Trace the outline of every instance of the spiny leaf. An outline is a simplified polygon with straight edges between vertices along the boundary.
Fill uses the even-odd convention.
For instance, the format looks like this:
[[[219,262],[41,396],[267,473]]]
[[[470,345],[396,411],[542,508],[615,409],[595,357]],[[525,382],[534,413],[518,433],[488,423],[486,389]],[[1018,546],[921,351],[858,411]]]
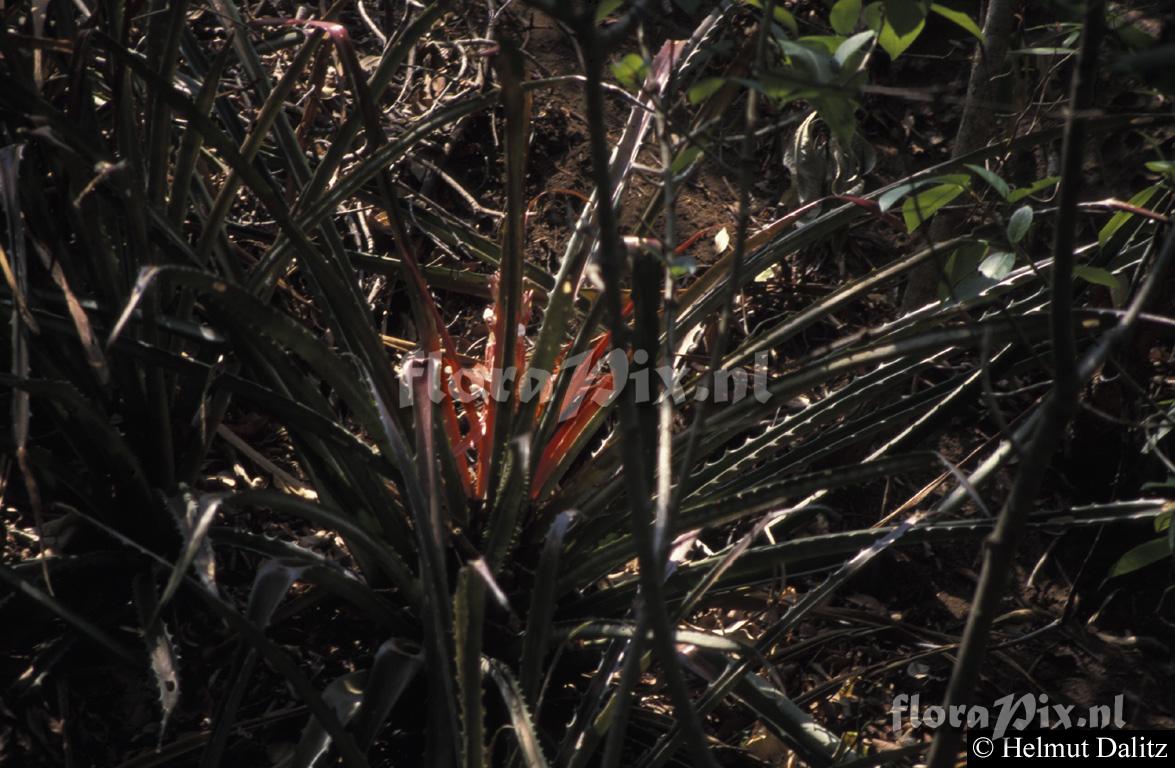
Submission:
[[[346,674],[333,680],[322,692],[322,700],[330,706],[341,724],[346,725],[357,712],[364,698],[364,685],[369,673],[363,670]],[[312,768],[319,765],[324,765],[330,743],[330,736],[316,718],[311,717],[305,726],[295,752],[292,764],[294,768]]]
[[[484,710],[482,700],[482,674],[483,668],[481,654],[485,590],[483,582],[467,564],[459,573],[453,606],[457,673],[456,678],[461,711],[463,764],[467,768],[484,768],[485,761],[484,726]]]
[[[504,665],[492,658],[485,658],[482,663],[483,670],[487,671],[498,687],[509,711],[515,737],[520,747],[527,768],[548,768],[527,703],[515,679]]]

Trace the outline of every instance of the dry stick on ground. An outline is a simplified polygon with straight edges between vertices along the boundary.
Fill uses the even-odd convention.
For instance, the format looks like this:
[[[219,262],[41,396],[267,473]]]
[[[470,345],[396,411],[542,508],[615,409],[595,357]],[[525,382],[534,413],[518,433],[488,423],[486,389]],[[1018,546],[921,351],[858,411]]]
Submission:
[[[1104,359],[1109,347],[1100,343],[1083,363],[1079,374],[1073,325],[1072,292],[1073,254],[1076,238],[1078,196],[1081,189],[1085,134],[1083,112],[1091,107],[1099,47],[1104,30],[1104,0],[1088,0],[1081,49],[1073,79],[1062,149],[1063,166],[1054,243],[1054,264],[1051,292],[1051,316],[1054,375],[1053,388],[1042,406],[1040,422],[1026,448],[1017,477],[994,530],[987,541],[981,575],[946,696],[946,708],[968,705],[978,678],[994,616],[1007,585],[1017,545],[1047,469],[1065,429],[1075,411],[1082,377],[1091,374],[1095,356]],[[949,768],[955,764],[962,731],[946,723],[937,731],[928,761],[930,768]],[[1122,324],[1138,314],[1150,291],[1141,290]],[[1164,265],[1161,257],[1150,277]],[[1163,253],[1169,257],[1170,239]]]
[[[984,41],[975,54],[969,78],[967,93],[960,122],[952,152],[952,158],[958,158],[985,146],[996,125],[996,112],[991,105],[994,79],[1003,68],[1014,24],[1014,13],[1019,4],[1017,0],[989,0],[983,31]],[[902,303],[902,312],[909,312],[934,300],[937,294],[937,287],[945,266],[945,252],[911,270]],[[931,244],[947,240],[960,224],[959,215],[942,210],[930,225],[928,239]]]

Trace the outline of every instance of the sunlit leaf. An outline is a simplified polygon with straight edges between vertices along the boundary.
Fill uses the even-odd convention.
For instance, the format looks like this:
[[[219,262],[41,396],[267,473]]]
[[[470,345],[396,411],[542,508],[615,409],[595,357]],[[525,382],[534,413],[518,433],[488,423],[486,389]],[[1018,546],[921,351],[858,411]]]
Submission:
[[[648,72],[648,64],[638,53],[628,53],[612,66],[613,74],[622,85],[632,90],[636,90],[643,83]]]
[[[1033,209],[1029,206],[1025,205],[1018,208],[1012,215],[1007,224],[1006,232],[1009,242],[1013,244],[1019,243],[1027,234],[1033,222]]]
[[[982,31],[978,25],[969,15],[964,12],[954,10],[940,4],[935,3],[930,6],[931,12],[935,13],[952,22],[971,34],[982,44],[984,40]]]
[[[1129,211],[1118,211],[1110,219],[1098,232],[1098,240],[1099,246],[1104,248],[1107,243],[1135,214]],[[1139,208],[1145,208],[1157,192],[1161,189],[1161,185],[1156,184],[1142,190],[1130,198],[1128,202],[1132,206]]]
[[[902,209],[903,218],[909,232],[913,232],[924,222],[965,191],[967,185],[953,182],[937,185],[908,198],[904,203]]]
[[[598,24],[609,16],[623,4],[624,0],[600,0],[595,15],[595,22]]]

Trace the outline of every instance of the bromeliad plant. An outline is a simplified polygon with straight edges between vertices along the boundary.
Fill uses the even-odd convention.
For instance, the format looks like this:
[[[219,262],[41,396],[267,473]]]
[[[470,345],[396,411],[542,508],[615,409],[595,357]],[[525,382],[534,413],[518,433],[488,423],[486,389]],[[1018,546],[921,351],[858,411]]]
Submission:
[[[445,1],[419,11],[365,72],[335,3],[316,21],[244,20],[233,0],[215,0],[219,48],[199,35],[188,3],[154,4],[145,16],[108,1],[87,17],[63,3],[37,11],[34,36],[3,31],[0,174],[12,414],[8,443],[43,551],[0,568],[3,583],[38,606],[16,643],[67,633],[33,656],[27,678],[61,680],[53,710],[63,718],[92,692],[73,686],[67,659],[82,642],[102,648],[113,680],[153,675],[160,696],[159,752],[144,751],[127,765],[220,765],[241,747],[241,730],[268,734],[266,717],[250,717],[260,661],[294,690],[306,724],[283,764],[364,766],[393,735],[409,763],[538,766],[716,764],[706,726],[712,713],[746,711],[810,765],[853,758],[853,747],[790,700],[770,665],[792,629],[877,554],[892,546],[982,536],[992,520],[964,515],[1040,421],[1037,402],[997,417],[1008,432],[979,445],[966,469],[923,447],[1010,376],[1034,376],[1051,343],[1049,303],[1039,292],[1049,260],[1009,265],[980,289],[774,365],[766,398],[678,411],[673,397],[643,403],[598,364],[615,350],[638,371],[669,364],[686,396],[707,392],[715,376],[779,348],[964,239],[930,246],[838,287],[775,325],[736,339],[731,318],[736,295],[783,258],[881,218],[905,195],[997,155],[988,149],[856,197],[822,197],[753,232],[749,199],[755,130],[770,85],[813,75],[762,26],[755,36],[752,70],[700,91],[715,41],[746,9],[714,11],[690,37],[637,60],[621,139],[610,146],[604,124],[607,67],[641,8],[576,11],[545,3],[582,45],[594,186],[554,275],[527,260],[525,175],[531,98],[574,79],[525,80],[520,55],[504,32],[490,56],[497,87],[452,97],[407,126],[389,128],[381,112],[414,49],[446,16]],[[504,218],[497,244],[410,187],[394,171],[459,122],[499,107],[504,118]],[[694,278],[682,278],[674,212],[676,192],[704,153],[717,149],[716,122],[748,82],[767,83],[749,90],[733,248]],[[366,666],[327,681],[274,634],[303,621],[315,604],[344,605],[371,627]],[[689,617],[789,571],[832,569],[750,643],[685,627]],[[485,355],[475,364],[458,348],[432,290],[478,291],[486,277],[421,265],[419,236],[473,256],[493,271]],[[1149,272],[1165,188],[1119,222],[1088,265],[1115,275],[1151,275],[1123,299],[1138,302],[1170,256],[1170,238]],[[873,527],[813,535],[808,524],[844,492],[886,479],[920,488]],[[350,99],[321,157],[303,150],[308,125],[292,125],[289,105],[299,90],[317,98],[330,54],[337,55]],[[361,284],[375,274],[404,281],[420,354],[389,356]],[[235,654],[210,689],[214,708],[183,699],[194,687],[176,642],[212,616]],[[626,246],[616,217],[638,153],[652,135],[664,169],[660,193]],[[354,567],[242,524],[257,509],[339,534]],[[1159,515],[1163,501],[1140,499],[1033,514],[1027,525],[1049,530]],[[287,481],[283,490],[212,491],[204,479],[221,461],[227,445]],[[263,413],[280,427],[299,478],[251,448],[229,425],[238,413]],[[357,200],[379,209],[390,225],[395,257],[356,248],[345,207]],[[1075,331],[1092,347],[1120,316],[1093,308],[1077,311]],[[710,336],[704,371],[679,362],[687,339]],[[696,101],[695,122],[676,140],[671,105]],[[1017,138],[997,152],[1026,151],[1059,135],[1054,128]],[[45,761],[92,743],[68,731],[65,745],[41,744]],[[256,567],[247,598],[225,568],[244,561]],[[822,114],[853,78],[816,84]],[[677,719],[661,717],[653,699],[664,690]],[[462,380],[472,380],[495,396],[465,398]],[[18,706],[34,707],[36,688],[17,685]],[[540,397],[523,397],[526,380],[547,381]],[[249,119],[232,98],[253,103]],[[529,375],[494,376],[507,366]]]

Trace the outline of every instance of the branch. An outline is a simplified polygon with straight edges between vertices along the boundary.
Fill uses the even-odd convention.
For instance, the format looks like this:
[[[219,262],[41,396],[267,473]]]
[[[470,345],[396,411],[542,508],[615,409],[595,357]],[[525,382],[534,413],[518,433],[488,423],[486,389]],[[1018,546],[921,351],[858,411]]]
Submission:
[[[1077,229],[1078,196],[1082,186],[1082,164],[1085,141],[1084,113],[1092,105],[1099,47],[1104,31],[1104,0],[1088,0],[1081,50],[1071,86],[1071,95],[1062,148],[1063,168],[1055,235],[1051,298],[1051,323],[1054,375],[1052,390],[1042,406],[1040,422],[1026,449],[1012,490],[987,545],[980,578],[944,703],[947,708],[968,704],[974,690],[989,639],[992,624],[1012,571],[1015,551],[1051,460],[1076,407],[1080,386],[1073,325],[1072,287],[1073,255]],[[962,732],[948,723],[937,731],[928,760],[929,768],[950,768],[955,764]]]
[[[702,722],[694,706],[676,657],[675,636],[664,597],[660,564],[653,547],[646,455],[638,439],[640,428],[632,387],[626,387],[618,402],[624,479],[631,510],[633,534],[637,545],[642,603],[653,628],[652,649],[663,670],[670,697],[687,734],[690,756],[695,765],[716,768],[717,764],[708,749]],[[620,285],[626,268],[612,197],[612,183],[609,170],[609,151],[604,116],[602,77],[606,52],[593,23],[581,21],[576,28],[584,49],[587,70],[586,106],[593,177],[600,203],[597,213],[600,236],[600,259],[604,290],[603,297],[613,341],[617,348],[626,349],[630,335],[624,319]]]

